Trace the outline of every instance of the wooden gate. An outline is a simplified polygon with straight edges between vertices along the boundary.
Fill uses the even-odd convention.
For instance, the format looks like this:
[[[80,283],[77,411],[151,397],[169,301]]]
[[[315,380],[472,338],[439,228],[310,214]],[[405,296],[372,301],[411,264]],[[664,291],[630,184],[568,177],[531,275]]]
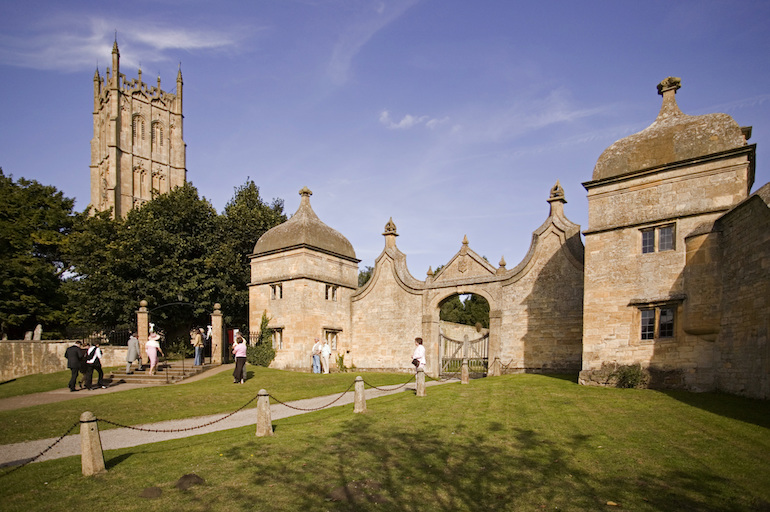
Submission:
[[[473,340],[454,340],[440,333],[440,337],[439,342],[441,354],[441,366],[440,377],[447,377],[457,376],[461,374],[463,360],[468,360],[469,372],[470,377],[485,377],[488,370],[488,355],[489,335],[488,333],[477,339]]]

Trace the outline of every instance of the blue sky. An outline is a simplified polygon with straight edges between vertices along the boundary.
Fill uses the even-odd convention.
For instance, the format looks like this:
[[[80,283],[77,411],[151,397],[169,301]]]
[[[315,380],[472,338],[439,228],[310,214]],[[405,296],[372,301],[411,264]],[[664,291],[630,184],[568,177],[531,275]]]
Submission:
[[[188,178],[219,212],[248,177],[257,182],[265,199],[281,197],[289,215],[299,206],[298,190],[307,185],[313,192],[312,206],[321,219],[350,239],[363,266],[372,264],[384,246],[382,230],[391,216],[399,229],[398,243],[414,276],[423,280],[428,267],[447,263],[467,234],[471,248],[497,265],[502,255],[511,269],[525,256],[533,233],[548,216],[548,192],[558,179],[566,191],[566,215],[587,230],[587,201],[582,182],[589,181],[598,156],[615,140],[642,130],[654,121],[661,103],[655,85],[670,75],[683,79],[677,103],[687,115],[727,112],[742,126],[753,126],[752,143],[758,143],[755,189],[770,181],[770,1],[552,1],[526,2],[479,0],[265,0],[212,2],[175,0],[116,2],[30,0],[0,3],[0,165],[6,173],[54,185],[83,209],[88,205],[94,69],[105,73],[116,31],[121,54],[121,72],[134,79],[141,65],[145,82],[153,83],[159,74],[164,89],[173,90],[179,63],[184,77],[184,137],[187,144]]]

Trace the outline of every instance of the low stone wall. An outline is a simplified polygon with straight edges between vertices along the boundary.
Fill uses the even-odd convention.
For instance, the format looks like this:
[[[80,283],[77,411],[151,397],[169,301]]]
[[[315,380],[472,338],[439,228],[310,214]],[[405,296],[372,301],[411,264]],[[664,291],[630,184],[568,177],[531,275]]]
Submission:
[[[67,362],[64,356],[66,349],[76,341],[66,340],[49,341],[29,340],[15,341],[4,340],[0,342],[0,382],[24,376],[42,373],[53,373],[67,369]],[[127,347],[115,347],[102,345],[101,348],[103,352],[103,366],[124,366],[127,353]]]

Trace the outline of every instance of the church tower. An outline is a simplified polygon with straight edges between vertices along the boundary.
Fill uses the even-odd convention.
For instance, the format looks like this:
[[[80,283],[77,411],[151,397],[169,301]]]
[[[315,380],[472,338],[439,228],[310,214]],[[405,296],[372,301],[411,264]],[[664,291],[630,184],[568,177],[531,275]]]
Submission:
[[[181,68],[177,76],[175,93],[162,91],[160,76],[155,87],[142,82],[142,70],[138,70],[138,78],[129,80],[120,72],[118,44],[115,40],[112,52],[112,70],[108,68],[103,78],[96,69],[94,80],[93,138],[91,142],[91,206],[100,211],[111,209],[116,217],[124,218],[130,210],[159,195],[184,184],[186,180],[186,146],[183,139],[182,91],[183,87]]]

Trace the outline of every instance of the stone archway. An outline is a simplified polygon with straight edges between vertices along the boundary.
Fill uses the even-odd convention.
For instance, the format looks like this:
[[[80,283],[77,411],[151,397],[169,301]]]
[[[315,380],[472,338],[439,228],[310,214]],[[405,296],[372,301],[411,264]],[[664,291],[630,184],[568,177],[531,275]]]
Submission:
[[[487,375],[489,366],[489,340],[490,312],[489,301],[482,295],[474,293],[467,294],[453,294],[439,302],[439,340],[438,344],[439,358],[439,376],[443,378],[456,377],[460,375],[463,364],[467,364],[470,377],[483,377]]]

